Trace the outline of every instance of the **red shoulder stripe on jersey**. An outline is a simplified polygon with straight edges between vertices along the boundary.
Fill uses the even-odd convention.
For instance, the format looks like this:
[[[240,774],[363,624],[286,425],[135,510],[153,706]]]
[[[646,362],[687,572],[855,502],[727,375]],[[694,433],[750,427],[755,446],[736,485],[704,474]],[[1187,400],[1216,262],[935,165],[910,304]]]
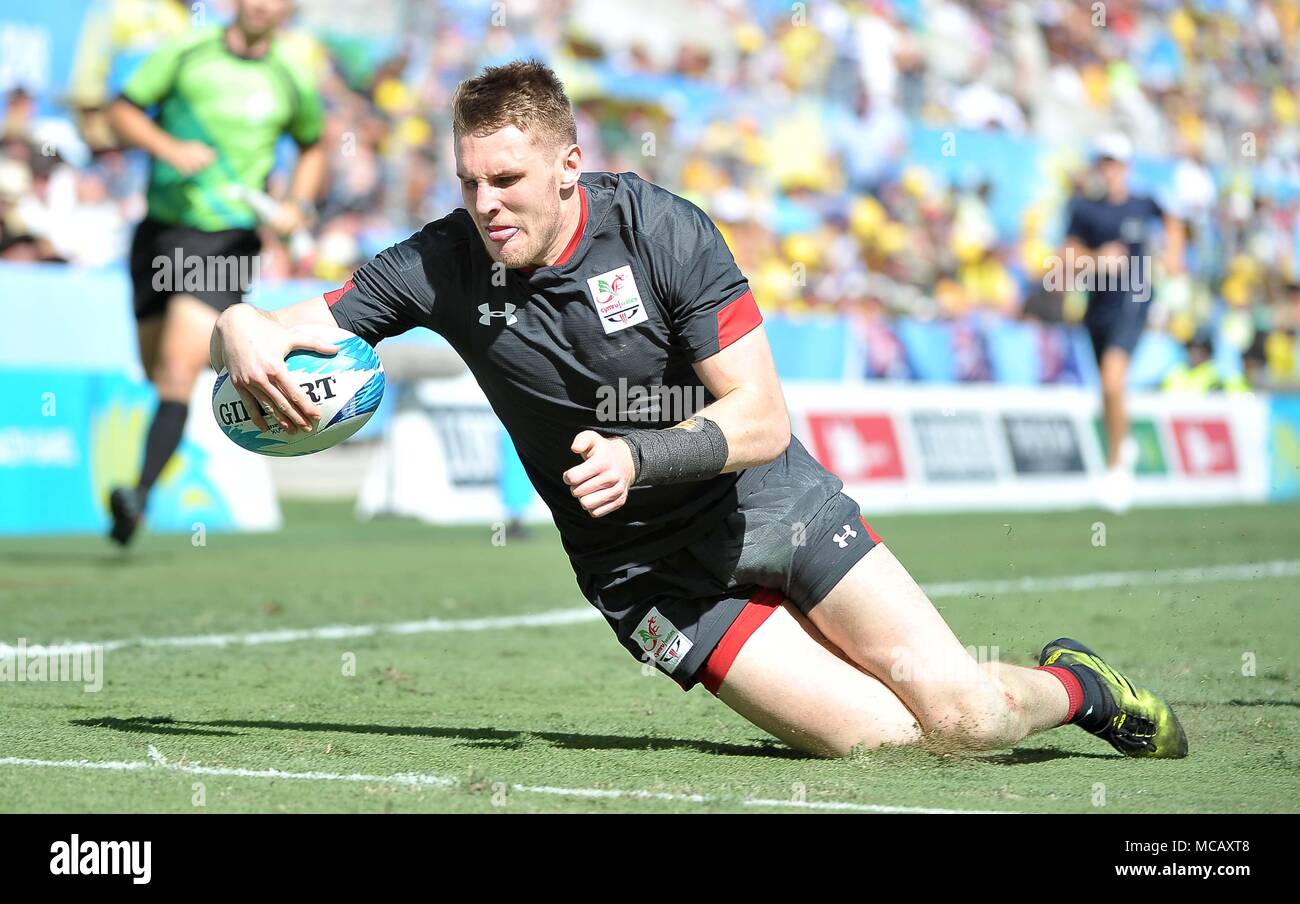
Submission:
[[[750,290],[746,292],[717,312],[718,325],[719,350],[722,350],[751,331],[762,323],[762,316]]]
[[[580,220],[573,235],[559,257],[552,266],[559,266],[565,264],[575,252],[583,235],[588,215],[588,203],[586,189],[579,184],[578,189],[580,200]]]
[[[716,696],[721,685],[741,649],[751,636],[784,601],[783,595],[778,591],[768,588],[761,588],[753,596],[727,630],[696,676],[709,692]]]
[[[324,293],[324,298],[328,306],[332,306],[345,294],[354,287],[353,279],[349,278],[340,288]]]

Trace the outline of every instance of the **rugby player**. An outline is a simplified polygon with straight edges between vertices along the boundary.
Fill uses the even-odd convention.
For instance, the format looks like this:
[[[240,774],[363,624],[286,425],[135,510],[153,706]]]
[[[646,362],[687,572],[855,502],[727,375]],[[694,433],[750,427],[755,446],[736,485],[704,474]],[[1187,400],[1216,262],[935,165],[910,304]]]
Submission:
[[[1147,251],[1151,221],[1163,220],[1166,274],[1175,275],[1182,272],[1185,237],[1183,222],[1165,211],[1150,197],[1131,193],[1128,185],[1131,146],[1127,138],[1117,133],[1100,136],[1095,145],[1094,160],[1102,191],[1099,197],[1074,197],[1067,212],[1066,249],[1076,262],[1091,260],[1094,283],[1089,286],[1085,320],[1099,367],[1102,390],[1103,424],[1107,442],[1107,473],[1099,487],[1099,500],[1105,508],[1121,513],[1131,505],[1133,473],[1137,457],[1136,443],[1130,438],[1125,389],[1131,358],[1146,324],[1150,308],[1152,274]]]
[[[288,199],[277,207],[269,226],[285,236],[307,223],[325,176],[326,158],[320,140],[323,123],[322,107],[308,72],[281,49],[275,33],[293,10],[292,0],[238,0],[234,22],[189,30],[143,61],[109,109],[109,121],[121,139],[152,154],[146,214],[134,233],[129,262],[142,364],[160,399],[148,431],[140,476],[135,487],[116,487],[110,495],[111,538],[120,545],[129,543],[139,524],[151,488],[181,442],[194,383],[207,362],[207,342],[219,313],[242,299],[261,247],[255,211],[246,203],[246,190],[262,191],[274,164],[276,143],[287,132],[300,148]],[[145,110],[157,106],[156,120]]]
[[[1184,757],[1187,740],[1172,710],[1152,692],[1138,688],[1081,644],[1062,638],[1044,647],[1039,669],[975,661],[832,476],[794,438],[758,308],[718,229],[696,206],[631,174],[584,173],[570,104],[557,77],[540,62],[522,61],[487,69],[459,86],[453,101],[455,160],[465,205],[383,252],[339,288],[272,314],[238,304],[220,316],[212,337],[212,366],[227,368],[262,430],[271,416],[292,430],[319,416],[288,376],[282,359],[294,347],[329,350],[320,328],[342,326],[373,343],[421,324],[441,333],[463,357],[514,441],[531,481],[551,510],[580,587],[631,655],[658,667],[686,689],[700,683],[732,709],[801,752],[845,756],[856,747],[923,744],[950,751],[1010,746],[1033,732],[1075,722],[1131,756]],[[656,404],[626,404],[602,415],[601,401],[622,379],[628,386],[677,388],[679,397],[703,396],[705,405],[679,421],[645,426]]]

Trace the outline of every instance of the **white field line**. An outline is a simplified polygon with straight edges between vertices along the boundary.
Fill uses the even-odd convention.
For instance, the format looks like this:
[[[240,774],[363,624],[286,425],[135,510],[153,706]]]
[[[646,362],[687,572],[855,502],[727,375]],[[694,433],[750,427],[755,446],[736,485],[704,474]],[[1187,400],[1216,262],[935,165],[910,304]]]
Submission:
[[[1021,593],[1077,591],[1172,584],[1193,584],[1220,581],[1229,582],[1300,576],[1300,560],[1278,560],[1266,562],[1145,571],[1105,572],[1068,576],[940,583],[924,585],[926,592],[932,598]]]
[[[27,644],[26,656],[75,654],[99,649],[109,652],[125,648],[174,648],[248,646],[315,640],[331,640],[364,637],[464,631],[471,632],[574,624],[601,620],[600,614],[591,606],[522,615],[449,620],[434,618],[407,622],[352,625],[339,625],[254,632],[131,638],[98,642],[70,641],[47,645]],[[1157,585],[1247,581],[1300,576],[1300,559],[1204,567],[1144,571],[1100,572],[1081,575],[938,583],[923,586],[932,599],[1018,593],[1064,592]],[[18,649],[0,641],[0,659],[16,658]]]
[[[197,763],[189,764],[169,762],[150,744],[147,760],[133,761],[47,760],[17,757],[0,757],[0,766],[125,772],[164,771],[188,775],[242,778],[262,778],[305,781],[325,781],[450,788],[462,784],[458,779],[433,774],[399,773],[390,775],[346,774],[323,772],[291,772],[275,769],[254,770],[241,768],[207,767]],[[951,809],[826,801],[795,801],[775,799],[733,799],[711,795],[685,794],[639,790],[576,788],[511,784],[509,788],[512,793],[535,794],[584,799],[627,799],[705,804],[716,803],[749,806],[882,813],[953,814],[998,814],[1009,811]]]
[[[563,625],[599,620],[601,614],[591,606],[583,608],[565,609],[525,615],[449,620],[434,618],[415,621],[361,625],[339,625],[255,632],[189,635],[111,640],[102,642],[72,641],[48,645],[28,644],[26,650],[29,657],[45,654],[76,654],[100,648],[107,652],[130,647],[163,648],[250,646],[310,640],[355,638],[392,634],[396,635],[461,631],[473,632],[527,627]],[[6,643],[0,643],[0,659],[16,657],[17,649]]]

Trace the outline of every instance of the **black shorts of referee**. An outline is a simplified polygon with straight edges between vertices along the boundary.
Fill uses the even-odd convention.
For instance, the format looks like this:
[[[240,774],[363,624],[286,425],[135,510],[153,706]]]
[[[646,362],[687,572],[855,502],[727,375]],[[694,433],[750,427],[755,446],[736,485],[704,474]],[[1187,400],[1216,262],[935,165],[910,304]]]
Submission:
[[[171,295],[185,294],[196,298],[219,313],[242,300],[255,276],[262,243],[256,231],[248,229],[232,229],[209,232],[146,218],[136,227],[130,251],[129,264],[135,317],[139,321],[163,315]]]

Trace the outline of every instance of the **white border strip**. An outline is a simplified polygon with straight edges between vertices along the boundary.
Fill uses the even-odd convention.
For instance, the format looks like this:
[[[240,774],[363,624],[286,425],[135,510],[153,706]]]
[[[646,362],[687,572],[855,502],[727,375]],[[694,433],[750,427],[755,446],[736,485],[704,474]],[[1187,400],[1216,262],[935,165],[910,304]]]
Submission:
[[[289,772],[276,769],[255,770],[168,762],[151,744],[148,749],[149,760],[140,761],[47,760],[17,757],[0,757],[0,766],[131,772],[162,770],[189,775],[310,781],[326,781],[450,788],[462,784],[458,779],[433,774],[399,773],[390,775],[342,774],[323,772]],[[1012,811],[954,809],[867,804],[835,801],[798,801],[774,799],[729,798],[707,795],[615,789],[577,788],[510,784],[510,792],[587,799],[625,799],[708,804],[736,804],[749,807],[805,809],[890,814],[910,814],[981,815],[1004,814]]]
[[[107,652],[127,648],[175,648],[249,646],[313,640],[334,640],[361,637],[466,631],[472,632],[587,623],[601,620],[601,614],[591,606],[523,615],[450,620],[436,618],[387,624],[339,625],[269,631],[123,639],[98,642],[70,641],[49,645],[27,644],[26,656],[76,654],[101,649]],[[1300,560],[1281,560],[1265,562],[1178,569],[1092,573],[1080,575],[924,584],[925,591],[933,599],[1016,593],[1064,592],[1172,584],[1249,581],[1300,576]],[[0,659],[16,658],[18,649],[0,641]]]

